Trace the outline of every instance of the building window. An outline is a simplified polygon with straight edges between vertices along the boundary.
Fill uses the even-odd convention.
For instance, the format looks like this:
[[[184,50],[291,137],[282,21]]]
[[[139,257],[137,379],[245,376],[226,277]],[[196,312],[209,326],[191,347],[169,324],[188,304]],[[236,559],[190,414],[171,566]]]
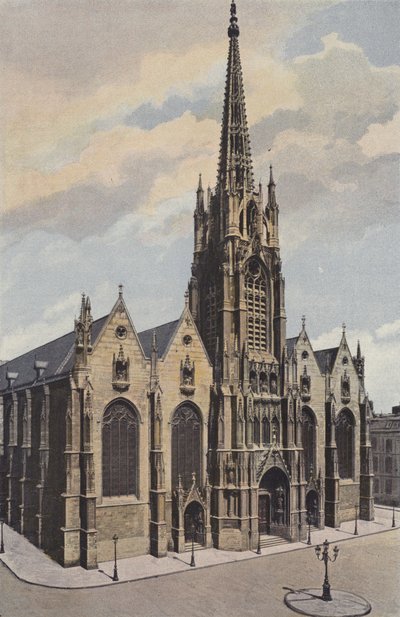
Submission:
[[[102,429],[102,463],[103,497],[138,495],[138,422],[137,413],[131,405],[123,401],[117,401],[109,406],[104,413]]]
[[[376,437],[373,437],[371,441],[371,445],[373,450],[376,450],[377,448],[377,441]]]
[[[386,439],[386,452],[388,453],[392,453],[392,439]]]
[[[189,489],[192,484],[194,473],[196,476],[196,483],[201,486],[201,451],[202,425],[200,417],[198,413],[192,405],[182,404],[175,412],[171,423],[172,427],[172,489],[174,490],[178,485],[178,477],[180,476],[182,485],[185,490]]]
[[[380,479],[376,478],[374,480],[374,493],[378,494],[379,492],[379,480]]]
[[[374,456],[373,459],[373,469],[375,473],[379,471],[379,460],[377,456]]]
[[[391,495],[392,493],[392,480],[390,479],[386,479],[385,484],[385,491],[386,495]]]
[[[305,407],[302,410],[302,442],[304,454],[304,466],[306,478],[308,481],[312,470],[315,470],[315,446],[316,438],[315,440],[316,429],[314,416],[312,412],[309,408]]]
[[[340,478],[344,479],[353,477],[354,440],[354,418],[352,414],[349,410],[342,410],[337,418],[336,427],[336,439],[338,459],[339,473]]]
[[[258,260],[252,259],[247,265],[245,277],[245,294],[247,309],[247,327],[248,345],[250,349],[257,350],[267,350],[267,289],[266,280]]]
[[[385,473],[392,473],[392,458],[388,456],[386,457],[385,458]]]

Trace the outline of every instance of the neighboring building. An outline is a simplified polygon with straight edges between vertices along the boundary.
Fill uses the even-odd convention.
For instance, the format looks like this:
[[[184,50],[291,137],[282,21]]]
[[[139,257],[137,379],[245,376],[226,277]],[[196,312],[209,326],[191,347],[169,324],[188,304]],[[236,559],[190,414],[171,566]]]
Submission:
[[[189,290],[180,320],[137,334],[121,290],[110,314],[93,322],[89,298],[84,298],[74,331],[1,366],[1,501],[9,524],[66,566],[80,564],[89,569],[112,557],[112,535],[118,533],[120,557],[149,553],[162,557],[168,550],[182,551],[194,531],[196,542],[226,550],[256,549],[259,531],[295,541],[306,536],[306,514],[308,509],[316,526],[335,526],[353,517],[354,505],[359,503],[361,519],[373,519],[372,462],[369,434],[370,405],[364,388],[364,360],[359,349],[353,358],[344,333],[337,348],[313,351],[304,320],[298,337],[286,339],[285,288],[279,249],[279,214],[272,168],[265,200],[262,185],[254,186],[239,50],[239,31],[235,6],[232,2],[229,31],[229,52],[217,186],[204,192],[200,177],[194,219],[194,255]]]
[[[378,416],[374,416],[370,424],[371,441],[373,458],[374,482],[373,486],[374,498],[376,502],[382,504],[400,506],[400,405],[392,407],[392,414]]]

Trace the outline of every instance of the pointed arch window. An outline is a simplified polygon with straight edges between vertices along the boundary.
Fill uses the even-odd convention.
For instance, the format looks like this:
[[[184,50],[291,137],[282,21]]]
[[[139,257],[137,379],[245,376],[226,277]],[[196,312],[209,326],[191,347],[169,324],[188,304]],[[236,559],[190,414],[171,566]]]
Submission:
[[[178,475],[181,479],[182,485],[185,490],[189,489],[192,483],[192,474],[196,474],[197,485],[201,485],[201,452],[202,424],[200,416],[197,410],[192,405],[184,404],[179,407],[175,411],[171,422],[172,428],[172,490],[178,486]]]
[[[348,410],[346,409],[341,411],[337,419],[336,428],[336,440],[338,461],[339,473],[340,478],[345,479],[352,478],[354,473],[354,442],[355,424],[353,414]]]
[[[304,467],[307,481],[310,477],[312,470],[315,470],[315,461],[316,439],[316,425],[314,416],[310,409],[305,406],[302,410],[302,442],[304,454]]]
[[[247,310],[247,329],[248,345],[250,349],[257,350],[267,350],[267,286],[265,277],[260,264],[256,259],[251,259],[247,264],[245,276],[245,295]]]
[[[123,401],[117,401],[109,406],[104,413],[102,427],[102,463],[103,497],[116,497],[132,495],[138,495],[138,418],[136,410],[128,403]]]

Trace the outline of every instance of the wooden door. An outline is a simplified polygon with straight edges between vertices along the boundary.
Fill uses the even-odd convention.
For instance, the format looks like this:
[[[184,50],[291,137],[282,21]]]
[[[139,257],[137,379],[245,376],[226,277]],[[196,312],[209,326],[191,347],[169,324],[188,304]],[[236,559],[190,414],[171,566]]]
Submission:
[[[267,494],[260,494],[259,497],[258,515],[259,519],[259,530],[261,534],[268,534],[270,531],[270,496]]]

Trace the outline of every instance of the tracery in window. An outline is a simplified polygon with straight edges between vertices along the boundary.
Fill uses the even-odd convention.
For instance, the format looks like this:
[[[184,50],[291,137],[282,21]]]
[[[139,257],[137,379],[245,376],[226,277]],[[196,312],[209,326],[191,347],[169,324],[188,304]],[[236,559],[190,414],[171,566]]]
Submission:
[[[346,409],[341,411],[337,419],[336,426],[336,439],[338,459],[339,473],[340,478],[344,479],[353,477],[354,440],[354,418],[352,414],[349,410]]]
[[[117,401],[109,406],[104,413],[102,427],[102,462],[103,496],[108,497],[118,496],[137,495],[138,489],[138,424],[137,413],[131,405],[124,401]]]
[[[267,289],[266,280],[259,263],[256,259],[251,259],[247,265],[245,276],[245,296],[247,308],[247,332],[249,349],[260,350],[267,350]]]
[[[182,485],[185,490],[190,488],[192,481],[192,475],[195,474],[197,484],[201,485],[201,435],[202,425],[200,417],[196,409],[192,405],[186,404],[182,404],[175,412],[171,423],[172,427],[172,488],[175,489],[178,485],[178,476],[180,476]]]

